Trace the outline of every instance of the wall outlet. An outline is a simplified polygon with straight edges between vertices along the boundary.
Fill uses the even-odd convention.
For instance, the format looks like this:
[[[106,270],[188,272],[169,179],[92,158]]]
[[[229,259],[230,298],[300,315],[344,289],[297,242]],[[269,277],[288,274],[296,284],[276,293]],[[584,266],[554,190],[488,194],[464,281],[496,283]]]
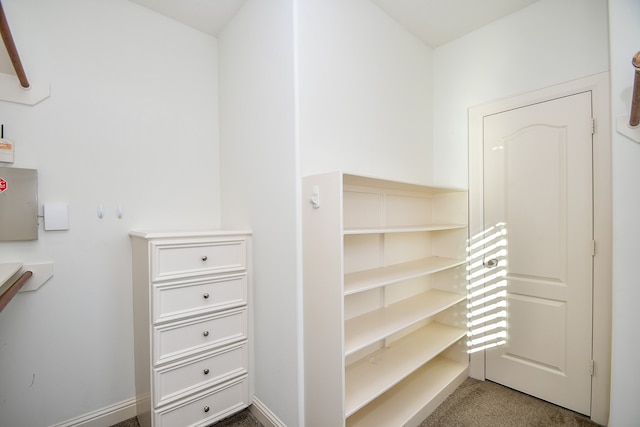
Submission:
[[[14,155],[15,145],[13,141],[1,138],[0,141],[0,162],[9,163],[14,163]]]

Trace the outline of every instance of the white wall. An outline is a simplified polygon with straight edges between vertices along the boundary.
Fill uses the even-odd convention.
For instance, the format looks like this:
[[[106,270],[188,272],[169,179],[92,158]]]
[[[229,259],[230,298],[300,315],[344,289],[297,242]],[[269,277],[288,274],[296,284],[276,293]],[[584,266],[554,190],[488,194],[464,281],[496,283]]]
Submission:
[[[255,348],[255,397],[287,426],[300,425],[299,347],[298,300],[300,296],[297,202],[298,163],[295,135],[293,33],[293,2],[289,0],[248,0],[219,37],[222,211],[225,228],[251,228],[253,232],[253,274],[255,326],[254,340]]]
[[[432,51],[369,0],[308,0],[298,2],[298,37],[297,62],[299,81],[299,124],[301,167],[303,175],[341,169],[350,172],[431,184],[432,142]]]
[[[213,227],[220,224],[219,204],[216,40],[125,0],[6,0],[2,2],[29,78],[50,80],[52,97],[33,107],[0,101],[0,120],[5,126],[5,136],[17,142],[15,167],[38,168],[40,202],[65,202],[69,203],[70,231],[41,232],[38,241],[0,244],[0,261],[54,262],[54,278],[36,292],[19,294],[0,314],[0,426],[29,427],[53,425],[134,397],[129,230],[134,228]],[[124,218],[116,219],[116,204],[123,205]],[[97,219],[97,205],[104,204],[105,217]]]
[[[467,187],[468,178],[467,151],[468,129],[467,124],[468,108],[477,105],[609,70],[608,57],[607,0],[541,0],[528,7],[436,49],[434,55],[434,176],[435,183]]]
[[[302,425],[301,329],[299,307],[300,292],[298,195],[299,165],[304,174],[342,168],[350,171],[424,182],[430,182],[431,142],[431,51],[369,1],[248,1],[219,37],[222,209],[225,227],[250,227],[254,230],[255,358],[255,397],[287,425]]]
[[[55,277],[38,292],[18,295],[0,315],[0,425],[35,426],[54,424],[133,397],[129,230],[134,228],[215,227],[221,223],[220,201],[226,227],[250,227],[255,231],[256,396],[288,426],[302,425],[300,360],[297,186],[299,175],[340,168],[353,172],[421,182],[467,186],[467,107],[607,70],[607,13],[605,0],[542,0],[528,8],[431,52],[368,1],[250,0],[217,41],[125,0],[7,0],[3,3],[29,76],[51,81],[52,97],[33,108],[0,101],[0,121],[5,124],[5,135],[18,143],[16,166],[40,170],[40,200],[69,202],[71,230],[63,232],[41,232],[37,242],[0,243],[0,261],[55,262]],[[640,147],[614,134],[616,251],[612,426],[640,418],[633,397],[638,395],[638,370],[633,368],[635,309],[634,243],[639,238],[634,216],[640,201],[633,198]],[[638,33],[631,21],[639,13],[635,0],[611,0],[613,111],[628,111],[628,62],[638,46],[627,46]],[[218,154],[217,67],[220,62],[221,148]],[[106,217],[100,221],[95,214],[98,203],[105,205]],[[124,219],[115,218],[115,205],[124,206]]]
[[[434,55],[434,165],[435,181],[442,184],[466,186],[468,179],[468,108],[577,79],[609,70],[609,49],[608,6],[606,0],[540,0],[532,5],[435,50]],[[594,399],[591,415],[599,422],[606,421],[608,409],[602,401],[608,398],[608,374],[605,366],[594,379]],[[596,328],[594,334],[595,352],[594,359],[599,363],[607,358],[600,353],[600,328]],[[594,320],[609,314],[609,309],[595,304]],[[604,385],[600,380],[603,376],[607,380]]]
[[[640,226],[637,219],[640,208],[640,193],[637,186],[640,181],[640,145],[617,133],[614,126],[612,143],[613,155],[613,221],[614,225],[613,248],[614,253],[613,268],[613,320],[611,405],[610,426],[616,427],[636,424],[640,418],[640,406],[637,401],[640,394],[640,369],[637,362],[637,356],[640,351],[638,337],[640,289],[637,269],[640,237]],[[640,3],[636,0],[609,0],[611,57],[611,103],[613,119],[629,115],[634,71],[630,60],[640,49],[640,30],[637,19],[640,14]]]

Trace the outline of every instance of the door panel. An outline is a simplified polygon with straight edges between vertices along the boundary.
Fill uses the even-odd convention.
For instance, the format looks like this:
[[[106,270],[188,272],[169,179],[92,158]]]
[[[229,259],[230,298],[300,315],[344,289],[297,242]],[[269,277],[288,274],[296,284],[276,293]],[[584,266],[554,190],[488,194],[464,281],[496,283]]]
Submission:
[[[561,372],[565,371],[566,356],[565,345],[566,340],[565,333],[566,304],[564,302],[545,298],[535,298],[510,292],[508,297],[509,317],[509,322],[508,326],[509,336],[508,342],[509,352],[503,356],[525,363],[529,363]],[[538,324],[535,329],[530,326],[531,319],[538,319]]]
[[[565,158],[566,144],[566,129],[539,125],[533,125],[520,130],[516,134],[504,138],[502,146],[504,151],[505,158],[496,160],[504,162],[506,180],[505,184],[505,222],[509,224],[509,246],[508,257],[509,273],[513,275],[559,279],[562,275],[564,245],[566,240],[561,222],[566,213],[564,186],[566,170],[561,166],[567,162]],[[531,201],[523,203],[523,199]],[[544,173],[538,173],[542,169]]]
[[[506,344],[486,350],[486,378],[584,414],[590,414],[591,378],[591,349],[592,241],[593,237],[591,92],[577,94],[484,117],[484,212],[485,228],[496,226],[503,228],[505,250],[497,265],[486,273],[503,277],[506,285]]]

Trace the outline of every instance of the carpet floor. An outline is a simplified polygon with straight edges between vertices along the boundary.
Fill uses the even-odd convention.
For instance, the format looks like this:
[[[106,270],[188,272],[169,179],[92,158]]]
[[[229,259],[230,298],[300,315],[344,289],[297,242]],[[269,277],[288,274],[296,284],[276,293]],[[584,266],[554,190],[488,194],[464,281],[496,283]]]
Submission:
[[[468,378],[425,420],[421,423],[419,427],[533,427],[569,426],[586,427],[594,427],[598,425],[585,416],[514,390],[489,381],[481,381]]]
[[[264,427],[248,410],[244,410],[214,424],[215,427]],[[110,427],[140,427],[137,418],[132,418]]]
[[[580,427],[597,427],[599,424],[594,423],[587,417],[489,381],[480,381],[468,378],[425,420],[418,427]],[[214,427],[263,427],[249,411],[245,410],[217,423]],[[111,427],[139,427],[136,417]]]

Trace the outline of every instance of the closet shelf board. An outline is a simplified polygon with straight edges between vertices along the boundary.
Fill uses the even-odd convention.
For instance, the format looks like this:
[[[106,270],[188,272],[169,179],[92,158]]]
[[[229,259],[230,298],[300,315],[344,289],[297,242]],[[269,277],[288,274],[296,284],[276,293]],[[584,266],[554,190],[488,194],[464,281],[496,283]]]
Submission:
[[[428,415],[419,416],[427,405],[432,407],[426,409],[429,414],[451,392],[450,388],[455,389],[468,375],[468,365],[457,362],[438,356],[420,368],[381,396],[370,403],[347,419],[346,427],[377,427],[400,426],[406,425],[418,415],[421,420]],[[425,402],[431,402],[426,405]]]
[[[394,386],[447,348],[466,335],[466,331],[447,325],[432,322],[424,327],[400,339],[389,346],[379,350],[364,358],[348,366],[345,371],[345,416],[348,417]]]
[[[467,193],[469,189],[456,187],[433,187],[411,182],[406,182],[391,180],[385,178],[352,174],[345,171],[342,175],[343,181],[345,186],[365,187],[370,187],[376,189],[411,191],[423,194],[461,193]]]
[[[385,308],[381,308],[345,321],[345,355],[347,356],[393,334],[430,317],[466,299],[464,295],[433,289],[416,296],[397,302]]]
[[[382,226],[355,228],[347,228],[343,231],[345,235],[374,234],[403,233],[420,232],[439,231],[459,229],[466,228],[466,225],[462,224],[428,224],[426,225],[389,226]]]
[[[344,294],[349,295],[387,285],[431,274],[459,266],[465,264],[466,260],[462,259],[442,257],[429,257],[413,261],[362,271],[346,274],[344,278]]]

